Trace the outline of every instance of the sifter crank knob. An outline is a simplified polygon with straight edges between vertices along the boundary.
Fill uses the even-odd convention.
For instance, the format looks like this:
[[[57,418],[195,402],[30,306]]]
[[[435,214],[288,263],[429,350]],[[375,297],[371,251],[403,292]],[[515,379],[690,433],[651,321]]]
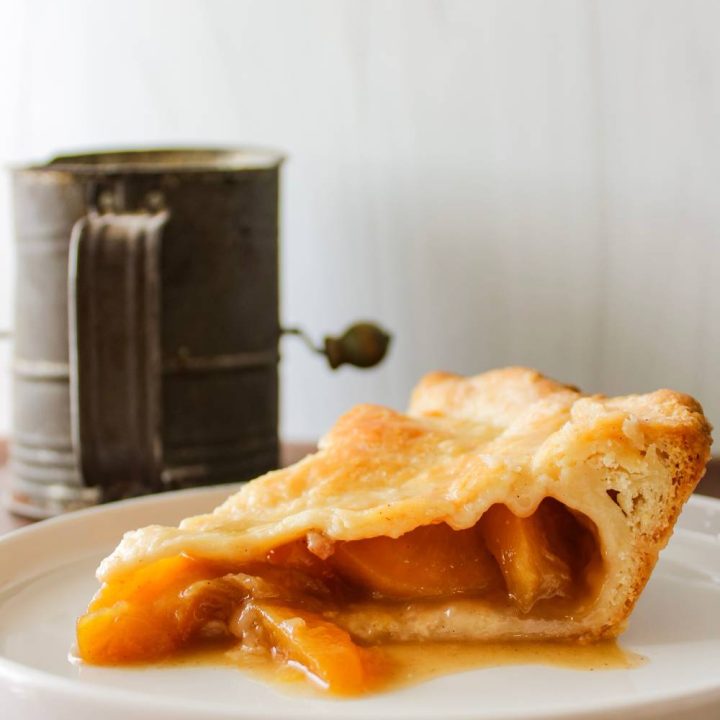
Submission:
[[[335,369],[344,364],[348,364],[363,368],[370,368],[380,363],[385,356],[390,342],[391,336],[378,326],[368,322],[361,322],[352,325],[339,337],[328,336],[324,339],[325,353],[331,368]]]

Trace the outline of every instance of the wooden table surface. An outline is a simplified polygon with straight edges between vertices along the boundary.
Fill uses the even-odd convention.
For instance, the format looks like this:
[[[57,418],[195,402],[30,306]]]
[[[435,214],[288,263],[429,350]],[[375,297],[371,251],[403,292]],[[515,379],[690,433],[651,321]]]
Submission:
[[[720,458],[715,458],[709,463],[707,473],[698,486],[696,492],[714,497],[720,498]],[[282,447],[282,464],[287,465],[295,462],[314,450],[314,445],[306,443],[284,443]],[[5,533],[31,523],[31,520],[14,515],[0,505],[0,534]],[[0,440],[0,493],[1,495],[8,476],[6,467],[7,455],[7,444],[4,440]]]

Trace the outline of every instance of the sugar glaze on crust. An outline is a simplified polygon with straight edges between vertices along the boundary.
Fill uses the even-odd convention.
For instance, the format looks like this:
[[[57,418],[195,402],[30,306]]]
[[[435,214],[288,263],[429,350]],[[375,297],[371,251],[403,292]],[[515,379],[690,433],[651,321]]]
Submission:
[[[491,505],[500,502],[521,518],[532,514],[544,498],[551,497],[595,523],[603,566],[602,582],[592,602],[569,617],[553,619],[522,615],[511,607],[498,607],[480,599],[464,598],[389,606],[367,602],[345,608],[332,618],[358,638],[369,641],[438,639],[497,640],[517,637],[590,640],[618,635],[645,585],[683,505],[702,476],[711,449],[710,427],[699,404],[689,396],[669,390],[619,397],[589,396],[526,368],[506,368],[467,378],[445,373],[428,374],[415,388],[407,415],[374,405],[359,405],[345,414],[321,441],[319,451],[290,467],[269,473],[247,484],[212,513],[186,519],[177,527],[152,526],[129,532],[97,571],[100,581],[112,580],[155,560],[183,553],[203,558],[241,562],[258,559],[274,547],[309,535],[312,542],[331,543],[382,536],[397,537],[422,525],[445,522],[457,530],[472,527]]]

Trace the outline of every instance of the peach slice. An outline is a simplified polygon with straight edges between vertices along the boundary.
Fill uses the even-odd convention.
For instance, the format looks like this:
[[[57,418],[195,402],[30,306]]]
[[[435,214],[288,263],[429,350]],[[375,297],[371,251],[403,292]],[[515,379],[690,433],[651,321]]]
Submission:
[[[183,555],[179,555],[158,560],[135,571],[126,577],[122,577],[102,586],[89,605],[89,611],[108,607],[119,601],[125,601],[135,604],[146,605],[155,601],[162,596],[173,595],[196,581],[220,574],[218,570],[208,563]]]
[[[444,523],[420,527],[395,539],[383,536],[364,540],[337,543],[329,562],[341,575],[380,596],[399,599],[423,597],[441,597],[478,592],[503,585],[496,565],[474,528],[456,531]]]
[[[498,562],[510,595],[522,613],[528,613],[538,601],[547,598],[566,595],[569,591],[571,583],[571,573],[567,564],[553,552],[540,519],[537,514],[527,518],[521,518],[513,514],[506,506],[495,504],[483,515],[479,523],[480,532],[490,552]]]
[[[356,695],[367,689],[368,675],[364,663],[364,650],[355,644],[347,632],[315,613],[269,603],[250,601],[244,612],[254,612],[268,635],[275,654],[279,654],[284,660],[296,663],[320,681],[321,685],[331,692],[341,695]]]
[[[93,664],[117,664],[161,659],[181,647],[197,625],[199,620],[193,612],[183,612],[191,608],[181,599],[181,593],[194,582],[216,576],[219,572],[213,565],[184,556],[178,556],[157,561],[128,576],[103,585],[91,602],[87,613],[80,617],[77,623],[77,638],[79,655],[86,661]]]
[[[77,639],[79,656],[87,662],[97,665],[109,665],[160,659],[170,654],[180,646],[181,640],[179,629],[176,624],[161,616],[125,602],[121,601],[111,607],[98,609],[82,616],[77,623]]]

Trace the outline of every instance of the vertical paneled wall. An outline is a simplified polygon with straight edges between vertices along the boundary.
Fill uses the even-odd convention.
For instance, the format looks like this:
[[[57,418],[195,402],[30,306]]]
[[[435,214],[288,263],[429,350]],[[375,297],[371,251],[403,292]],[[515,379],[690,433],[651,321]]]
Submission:
[[[422,372],[439,367],[469,373],[504,364],[526,363],[592,390],[623,393],[670,385],[697,395],[720,423],[720,388],[712,373],[720,352],[720,204],[714,199],[720,184],[720,42],[720,3],[691,0],[526,1],[388,0],[241,0],[208,2],[127,0],[113,7],[90,1],[16,0],[0,9],[0,160],[38,158],[59,150],[91,146],[195,143],[268,145],[287,151],[283,205],[283,315],[288,324],[303,324],[316,338],[357,318],[379,319],[396,334],[391,356],[381,369],[367,373],[346,369],[333,374],[294,340],[283,340],[283,423],[286,437],[315,438],[347,407],[363,399],[403,407],[410,387]],[[0,327],[7,319],[9,268],[8,201],[0,198]],[[8,423],[7,383],[0,379],[0,432]]]

